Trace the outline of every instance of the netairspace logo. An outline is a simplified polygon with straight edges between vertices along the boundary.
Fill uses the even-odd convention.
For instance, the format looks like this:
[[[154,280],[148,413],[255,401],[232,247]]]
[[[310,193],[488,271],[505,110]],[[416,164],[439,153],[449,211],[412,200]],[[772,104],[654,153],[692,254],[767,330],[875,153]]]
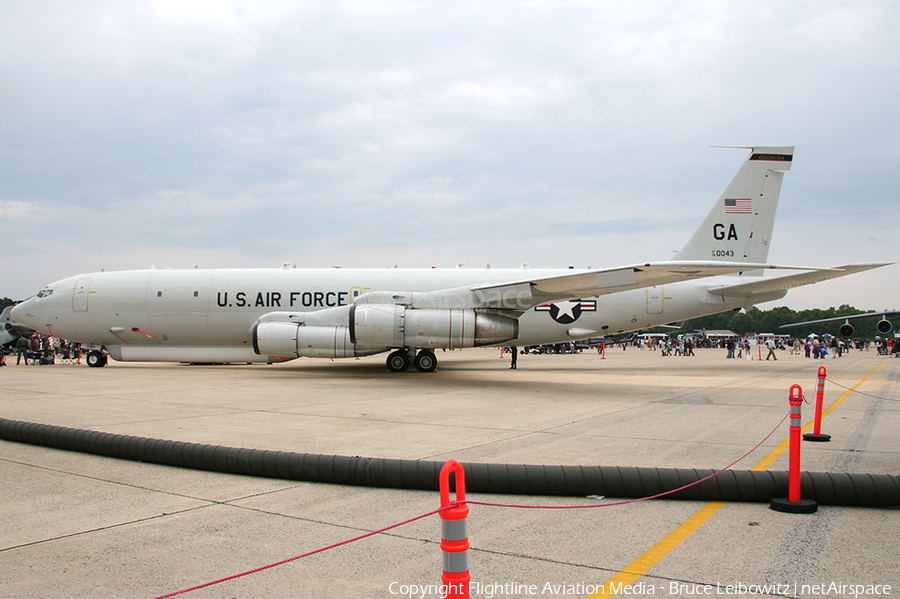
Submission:
[[[730,584],[717,583],[713,585],[687,584],[672,581],[669,585],[668,594],[675,596],[722,596],[737,597],[755,595],[780,595],[791,596],[810,595],[814,596],[827,595],[836,595],[855,598],[877,596],[887,596],[891,594],[891,586],[876,584],[848,584],[840,582],[834,582],[814,584],[802,584],[798,583],[786,584],[781,583],[755,584],[734,583]],[[648,594],[654,594],[651,586]]]

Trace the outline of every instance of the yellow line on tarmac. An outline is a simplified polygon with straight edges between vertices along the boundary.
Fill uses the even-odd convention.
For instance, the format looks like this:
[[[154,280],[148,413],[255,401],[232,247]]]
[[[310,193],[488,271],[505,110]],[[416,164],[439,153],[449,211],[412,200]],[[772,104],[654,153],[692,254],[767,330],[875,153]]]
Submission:
[[[634,584],[640,578],[653,566],[679,545],[724,506],[727,502],[709,502],[684,522],[618,573],[605,582],[594,594],[589,595],[586,599],[601,599],[614,597],[623,586]],[[764,471],[790,446],[788,437],[750,470],[754,471]],[[853,391],[864,383],[887,362],[884,362],[864,377],[853,387],[842,395],[823,411],[822,418],[826,417]],[[800,430],[808,430],[815,423],[811,421]]]
[[[709,502],[688,519],[667,535],[621,571],[605,582],[598,591],[591,595],[587,599],[609,598],[615,596],[622,586],[633,584],[651,568],[688,537],[720,509],[725,506],[727,502]]]

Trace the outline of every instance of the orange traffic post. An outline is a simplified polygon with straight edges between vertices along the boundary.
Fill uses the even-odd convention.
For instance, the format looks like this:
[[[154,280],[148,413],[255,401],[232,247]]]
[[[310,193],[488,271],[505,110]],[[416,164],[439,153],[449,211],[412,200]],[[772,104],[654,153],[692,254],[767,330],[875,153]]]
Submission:
[[[803,439],[808,441],[819,442],[830,442],[831,436],[827,434],[821,434],[821,424],[824,395],[824,389],[827,369],[824,365],[818,368],[818,376],[816,402],[814,426],[814,432],[804,434]]]
[[[819,366],[819,381],[816,390],[816,419],[813,428],[813,432],[804,434],[803,441],[817,441],[821,443],[827,441],[831,441],[831,435],[822,435],[822,405],[825,400],[825,374],[827,371],[824,366]]]
[[[790,387],[789,400],[791,408],[790,419],[789,460],[789,485],[787,498],[772,498],[770,508],[777,511],[792,513],[814,513],[817,509],[817,503],[810,499],[800,498],[800,452],[801,408],[803,401],[802,388],[796,384]]]
[[[465,488],[464,469],[460,463],[451,459],[442,467],[439,478],[441,508],[447,508],[439,512],[441,520],[442,579],[443,599],[470,599],[469,586],[471,578],[468,565],[468,550],[469,546],[467,524],[468,506],[465,502]],[[449,477],[451,472],[455,473],[456,502],[450,503]]]

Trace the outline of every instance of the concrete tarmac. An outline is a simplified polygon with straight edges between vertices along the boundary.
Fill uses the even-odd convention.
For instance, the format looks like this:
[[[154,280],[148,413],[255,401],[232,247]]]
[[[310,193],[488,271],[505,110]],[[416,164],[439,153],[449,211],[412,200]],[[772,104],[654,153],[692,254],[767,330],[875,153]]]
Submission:
[[[779,351],[779,361],[725,359],[724,350],[698,350],[696,357],[668,357],[632,348],[572,355],[520,356],[517,371],[495,349],[440,352],[437,373],[386,373],[383,355],[359,360],[301,360],[279,365],[200,366],[114,363],[100,369],[68,365],[0,367],[0,417],[115,433],[239,447],[340,455],[475,462],[697,468],[722,468],[749,451],[769,434],[787,413],[789,387],[798,383],[813,402],[817,368],[828,367],[825,408],[839,401],[822,426],[831,443],[803,443],[802,470],[897,475],[900,464],[900,360],[854,350],[841,359],[812,360]],[[328,485],[194,471],[0,441],[0,598],[153,598],[266,566],[433,511],[439,507],[438,493]],[[667,597],[885,597],[900,594],[900,515],[897,510],[822,506],[812,515],[776,513],[763,504],[653,500],[603,508],[552,510],[472,505],[469,523],[472,598],[626,596]],[[440,597],[441,562],[439,516],[432,515],[381,534],[179,596],[189,598]],[[573,506],[612,503],[613,499],[468,494],[468,500],[538,506]],[[789,435],[787,422],[733,469],[749,470],[771,455],[773,470],[787,470],[788,453],[777,448]],[[813,417],[813,403],[803,406],[804,424]]]

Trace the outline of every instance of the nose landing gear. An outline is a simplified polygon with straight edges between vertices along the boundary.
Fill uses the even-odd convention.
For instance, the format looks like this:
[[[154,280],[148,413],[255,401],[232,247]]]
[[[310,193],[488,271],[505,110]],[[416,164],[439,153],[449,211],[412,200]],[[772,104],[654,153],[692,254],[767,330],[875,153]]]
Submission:
[[[106,365],[108,360],[107,354],[100,351],[90,351],[86,357],[86,361],[89,367],[102,367]]]

